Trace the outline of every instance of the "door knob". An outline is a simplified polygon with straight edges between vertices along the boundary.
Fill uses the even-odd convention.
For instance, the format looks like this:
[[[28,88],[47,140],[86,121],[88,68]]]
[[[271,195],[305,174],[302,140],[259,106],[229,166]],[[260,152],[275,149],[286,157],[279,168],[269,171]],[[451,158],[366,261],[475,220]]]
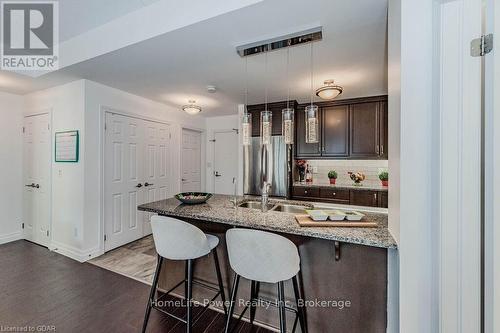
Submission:
[[[219,177],[222,176],[221,173],[220,175],[218,171],[215,171],[215,177]]]
[[[146,187],[154,185],[155,184],[151,183],[145,182],[144,186]]]
[[[139,183],[134,187],[140,188],[143,186],[141,185],[143,184]]]
[[[37,184],[33,187],[36,187],[37,189],[41,187],[39,186],[41,185]]]
[[[184,182],[188,180],[183,178],[180,180]]]

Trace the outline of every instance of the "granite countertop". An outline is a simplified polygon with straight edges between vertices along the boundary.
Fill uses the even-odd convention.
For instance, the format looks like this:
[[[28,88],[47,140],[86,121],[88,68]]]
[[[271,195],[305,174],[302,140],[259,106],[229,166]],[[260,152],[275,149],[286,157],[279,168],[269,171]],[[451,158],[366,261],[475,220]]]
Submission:
[[[264,230],[311,237],[316,238],[350,243],[383,248],[397,248],[396,244],[388,229],[388,214],[364,212],[368,219],[378,223],[378,227],[374,228],[313,227],[300,227],[296,221],[294,214],[281,212],[269,211],[264,213],[257,209],[239,207],[235,208],[231,200],[234,196],[222,195],[215,195],[204,204],[196,205],[184,205],[174,198],[144,204],[137,207],[141,211],[146,211],[175,217],[197,219],[205,221]],[[288,200],[278,200],[270,199],[270,203],[294,203],[306,206],[314,205],[314,203]],[[248,196],[237,196],[238,203],[261,199]]]
[[[300,182],[294,182],[293,185],[295,187],[317,187],[328,188],[343,189],[366,190],[388,191],[388,187],[383,186],[379,183],[375,183],[365,182],[360,186],[356,186],[351,183],[338,183],[334,185],[327,183],[314,182],[310,183]]]

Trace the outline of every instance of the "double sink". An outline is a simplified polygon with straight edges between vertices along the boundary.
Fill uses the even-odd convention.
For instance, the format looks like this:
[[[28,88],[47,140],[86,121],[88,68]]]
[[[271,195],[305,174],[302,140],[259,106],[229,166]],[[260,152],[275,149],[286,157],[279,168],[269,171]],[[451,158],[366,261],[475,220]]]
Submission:
[[[305,214],[307,209],[312,209],[314,206],[305,206],[292,204],[280,203],[271,203],[273,202],[267,204],[267,211],[271,211],[296,214]],[[238,207],[255,209],[262,210],[262,203],[259,201],[246,201],[239,204],[238,203]]]

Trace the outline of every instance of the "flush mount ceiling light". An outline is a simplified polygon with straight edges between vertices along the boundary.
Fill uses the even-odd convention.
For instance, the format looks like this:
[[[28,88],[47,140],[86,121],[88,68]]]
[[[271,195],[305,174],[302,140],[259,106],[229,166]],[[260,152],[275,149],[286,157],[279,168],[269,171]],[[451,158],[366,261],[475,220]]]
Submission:
[[[191,115],[195,115],[201,112],[202,110],[203,109],[199,106],[195,104],[197,102],[193,100],[189,100],[189,104],[185,105],[182,106],[182,110]]]
[[[324,86],[316,90],[316,95],[325,100],[331,100],[335,98],[340,95],[343,91],[343,89],[341,86],[335,85],[334,80],[325,80],[324,82]]]

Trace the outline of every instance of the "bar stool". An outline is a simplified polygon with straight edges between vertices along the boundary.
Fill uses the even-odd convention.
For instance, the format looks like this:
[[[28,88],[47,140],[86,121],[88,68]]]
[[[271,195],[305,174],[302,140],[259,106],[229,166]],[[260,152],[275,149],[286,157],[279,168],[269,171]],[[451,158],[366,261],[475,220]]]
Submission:
[[[286,238],[276,234],[262,231],[247,229],[231,229],[226,232],[226,239],[230,265],[235,273],[232,288],[229,311],[226,321],[225,333],[230,332],[230,326],[235,304],[240,277],[243,277],[251,281],[250,320],[252,325],[255,317],[255,302],[259,301],[265,304],[277,306],[279,310],[280,328],[281,333],[286,333],[286,310],[295,312],[296,316],[292,331],[294,333],[299,319],[302,332],[307,332],[304,309],[299,304],[301,297],[297,279],[297,275],[300,270],[300,259],[296,245]],[[276,303],[259,298],[260,282],[277,284],[278,302]],[[292,279],[297,309],[285,306],[284,281]],[[248,307],[247,305],[239,318],[240,320]]]
[[[158,263],[156,269],[145,315],[142,332],[146,331],[151,309],[155,309],[180,321],[186,323],[188,333],[192,332],[192,325],[193,321],[192,312],[192,287],[194,283],[217,292],[216,294],[204,308],[199,315],[200,317],[211,303],[220,295],[222,300],[225,314],[227,315],[227,309],[225,303],[225,297],[220,268],[216,248],[219,243],[218,237],[212,235],[206,234],[198,228],[190,224],[174,218],[163,216],[151,216],[151,222],[152,232],[156,250],[158,254]],[[185,279],[177,284],[163,295],[156,299],[155,296],[157,290],[158,280],[162,267],[163,259],[178,260],[186,261]],[[185,296],[187,304],[187,315],[185,320],[166,311],[156,306],[157,302],[184,283],[185,287]],[[193,264],[195,259],[205,256],[210,253],[214,254],[213,255],[218,282],[218,289],[201,282],[193,279]]]

